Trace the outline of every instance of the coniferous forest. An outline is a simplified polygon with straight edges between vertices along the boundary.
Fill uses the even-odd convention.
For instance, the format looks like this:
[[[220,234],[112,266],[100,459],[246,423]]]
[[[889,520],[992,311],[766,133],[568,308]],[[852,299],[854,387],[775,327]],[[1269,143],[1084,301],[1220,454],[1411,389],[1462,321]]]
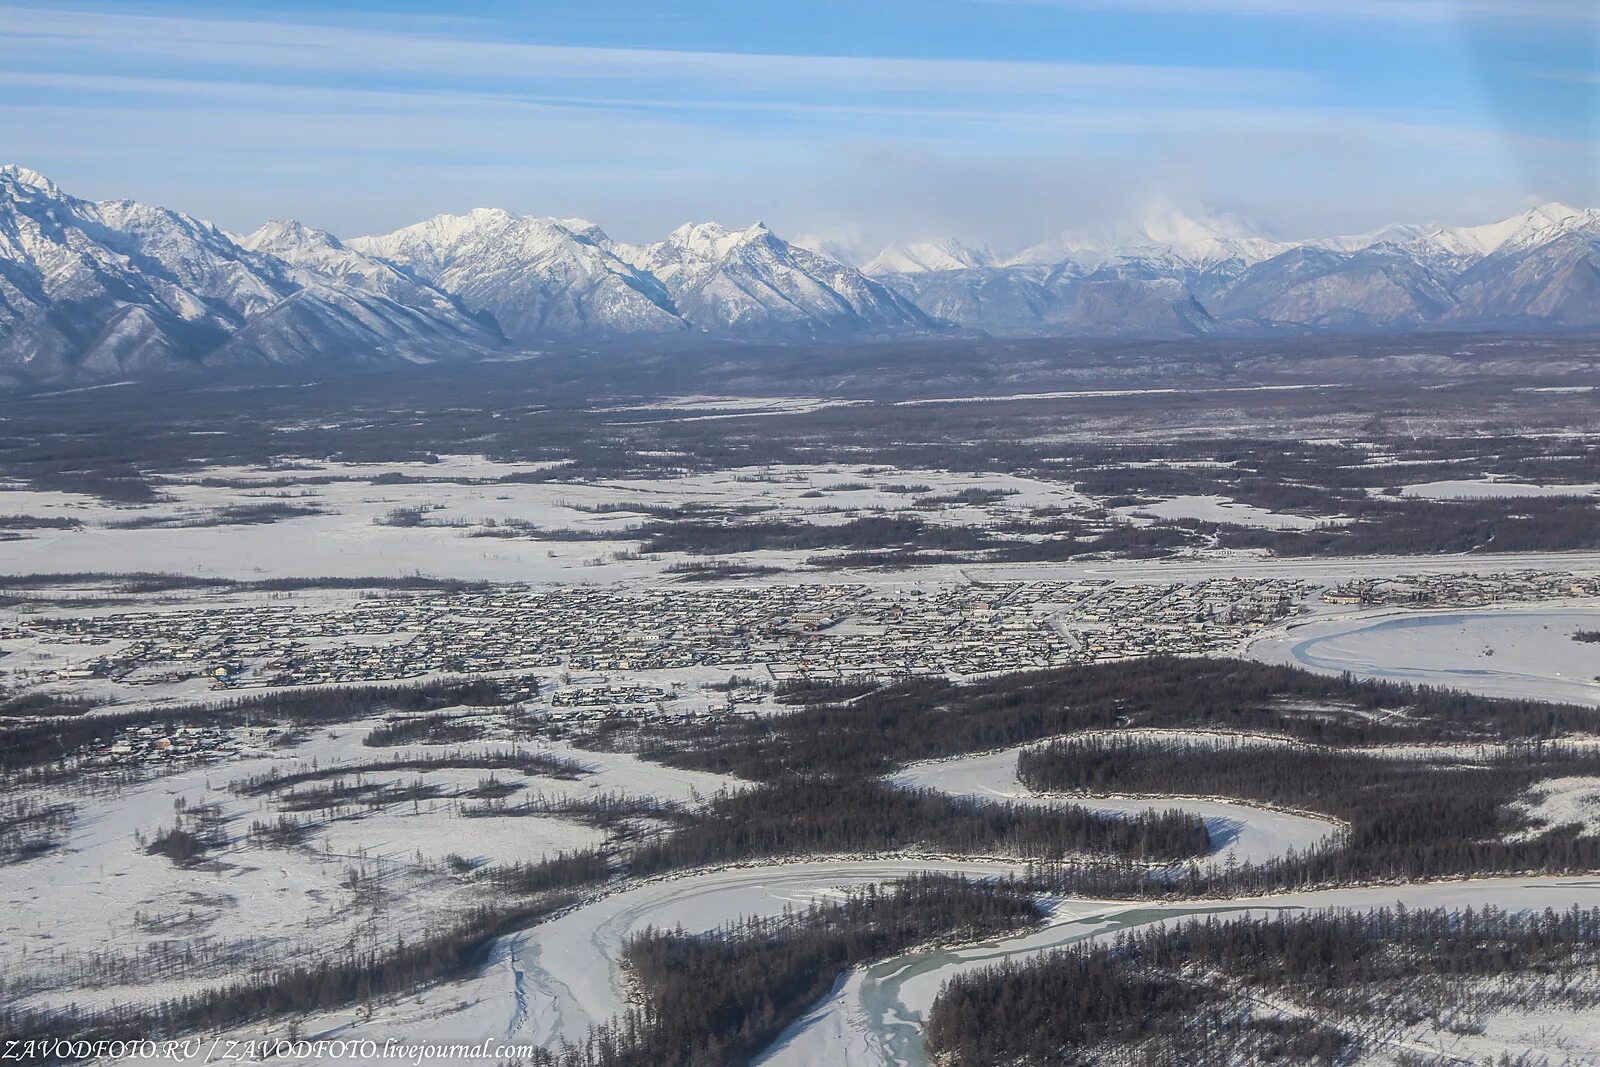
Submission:
[[[643,805],[635,798],[598,796],[559,813],[619,832],[604,849],[571,851],[534,863],[458,868],[489,903],[428,939],[253,975],[230,986],[151,1007],[62,1015],[0,1009],[7,1033],[174,1034],[371,1002],[472,971],[493,939],[637,878],[755,860],[910,853],[1026,860],[1027,876],[1000,886],[931,879],[851,895],[843,902],[771,920],[737,921],[709,934],[653,930],[629,943],[626,957],[643,996],[638,1009],[596,1030],[582,1046],[551,1051],[548,1062],[563,1067],[742,1064],[853,966],[933,941],[973,940],[1035,923],[1034,894],[1175,901],[1371,879],[1402,880],[1479,873],[1600,870],[1600,847],[1578,827],[1541,825],[1522,802],[1544,780],[1600,776],[1596,750],[1552,739],[1595,730],[1595,710],[1326,676],[1239,660],[1154,658],[953,683],[922,678],[884,685],[856,681],[785,685],[783,714],[678,727],[595,730],[576,738],[586,748],[630,749],[668,765],[734,774],[750,783],[693,805]],[[302,692],[199,709],[175,706],[121,716],[58,715],[9,729],[13,775],[71,777],[77,756],[116,723],[235,721],[295,728],[391,714],[377,745],[425,739],[444,746],[437,754],[314,767],[237,783],[242,795],[291,797],[337,789],[365,771],[425,771],[437,765],[581,781],[582,762],[516,749],[452,755],[464,729],[441,709],[505,705],[503,681]],[[898,786],[887,779],[907,763],[1035,743],[1018,758],[1020,780],[1038,792],[1220,796],[1322,814],[1344,826],[1326,846],[1259,865],[1216,867],[1204,859],[1215,844],[1202,820],[1174,809],[1128,818],[1062,806],[980,800]],[[938,1050],[960,1063],[1067,1047],[1048,1025],[1034,1035],[1028,1012],[1060,995],[1042,968],[999,973],[952,986],[941,1006]],[[1175,1028],[1143,1063],[1192,1049],[1187,1012],[1226,1022],[1200,986],[1119,969],[1113,952],[1090,960],[1098,989],[1115,990],[1116,1012],[1102,1003],[1073,1026],[1082,1048],[1126,1038],[1132,1017],[1168,1019]],[[1251,1054],[1297,1062],[1334,1061],[1351,1048],[1348,1034],[1294,1021],[1259,1020],[1242,1029]],[[1312,933],[1366,968],[1362,925],[1274,933],[1291,957]],[[209,845],[176,826],[150,844],[180,864],[204,859]],[[984,1010],[1015,1021],[1016,1048],[995,1048],[970,1034]],[[1372,747],[1451,745],[1461,758],[1397,758]],[[1213,741],[1160,740],[1160,728],[1205,732]],[[524,801],[503,814],[557,814],[549,803]],[[487,794],[471,815],[495,815],[499,794]],[[1383,930],[1422,934],[1391,917]],[[1222,734],[1271,735],[1221,742]]]
[[[1342,1064],[1399,1046],[1418,1063],[1450,1062],[1410,1046],[1403,1035],[1474,1034],[1486,1013],[1511,1009],[1591,1009],[1600,1003],[1600,909],[1551,912],[1400,910],[1321,912],[1197,919],[1140,930],[953,977],[939,994],[927,1024],[927,1047],[938,1063],[959,1067],[1131,1064]]]
[[[1019,780],[1040,792],[1180,794],[1227,797],[1331,816],[1347,826],[1330,847],[1270,863],[1251,877],[1274,873],[1282,884],[1319,884],[1377,879],[1427,879],[1460,874],[1584,871],[1600,868],[1600,839],[1584,835],[1577,826],[1534,827],[1514,803],[1543,779],[1600,775],[1600,755],[1593,748],[1529,742],[1489,761],[1434,762],[1327,747],[1240,743],[1188,746],[1148,740],[1098,736],[1058,741],[1020,753]]]

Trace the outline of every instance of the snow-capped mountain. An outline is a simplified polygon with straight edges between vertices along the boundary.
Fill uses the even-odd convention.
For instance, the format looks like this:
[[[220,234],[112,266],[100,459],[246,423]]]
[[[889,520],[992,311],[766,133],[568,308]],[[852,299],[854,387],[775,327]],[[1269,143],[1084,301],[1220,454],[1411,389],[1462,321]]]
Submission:
[[[524,217],[499,209],[476,209],[464,215],[442,215],[382,236],[354,238],[347,243],[350,248],[382,259],[456,297],[467,309],[489,313],[509,338],[521,342],[557,337],[674,333],[686,329],[661,281],[633,267],[614,251],[603,230],[585,220]]]
[[[1513,253],[1538,247],[1572,233],[1595,232],[1600,226],[1600,211],[1582,211],[1557,203],[1551,203],[1498,222],[1474,227],[1439,228],[1416,238],[1406,246],[1411,250],[1423,252],[1437,250],[1464,260],[1474,260],[1498,253]]]
[[[851,227],[844,230],[819,233],[808,233],[788,238],[790,244],[819,254],[850,266],[861,267],[870,258],[870,254],[863,255],[863,237]]]
[[[683,225],[658,243],[625,246],[585,219],[526,217],[494,208],[441,216],[379,236],[343,240],[293,221],[276,221],[237,237],[181,212],[125,200],[93,202],[71,196],[34,170],[0,165],[0,381],[50,381],[212,366],[406,362],[469,359],[545,341],[617,337],[682,342],[700,336],[797,339],[964,328],[1000,335],[1175,336],[1284,330],[1358,330],[1588,328],[1600,327],[1600,212],[1550,204],[1480,226],[1399,225],[1356,236],[1284,243],[1255,233],[1233,219],[1157,212],[1136,226],[1065,235],[1003,260],[985,248],[949,240],[889,246],[862,269],[780,237],[759,223],[737,230],[708,222]]]
[[[931,271],[920,263],[875,275],[932,315],[973,329],[1002,334],[1097,333],[1147,335],[1291,328],[1381,330],[1439,327],[1573,327],[1600,324],[1600,212],[1549,204],[1492,224],[1470,227],[1400,224],[1362,235],[1288,243],[1262,237],[1228,218],[1193,219],[1173,213],[1154,216],[1133,228],[1063,235],[986,269],[957,265]],[[1121,317],[1105,315],[1087,295],[1116,282]]]
[[[899,296],[835,259],[785,242],[760,224],[732,231],[713,223],[687,224],[656,244],[632,246],[614,242],[597,226],[584,220],[522,217],[497,209],[480,209],[461,216],[441,216],[384,236],[352,239],[348,246],[387,262],[450,293],[469,309],[490,313],[512,340],[627,335],[677,335],[689,330],[721,334],[797,336],[930,325],[926,317]]]
[[[342,293],[343,302],[362,305],[380,335],[402,343],[408,327],[421,340],[426,338],[446,345],[454,343],[474,348],[497,347],[505,341],[494,321],[472,315],[447,293],[407,275],[391,264],[346,247],[332,235],[291,220],[270,222],[238,240],[240,247],[272,257],[288,268],[289,277],[301,286],[300,303],[308,303],[307,292],[327,298],[329,289]]]
[[[1449,227],[1432,224],[1396,224],[1365,234],[1315,240],[1306,243],[1311,246],[1352,253],[1379,246],[1396,246],[1412,257],[1461,268],[1497,252],[1532,249],[1572,232],[1594,231],[1600,224],[1600,211],[1575,209],[1559,203],[1549,203],[1500,221],[1477,226]]]
[[[348,248],[332,235],[292,220],[273,220],[247,235],[230,235],[238,247],[271,256],[291,268],[291,274],[303,284],[326,283],[345,285],[386,296],[399,303],[420,307],[450,309],[455,307],[444,293],[403,273],[391,264]]]
[[[1593,328],[1600,325],[1600,213],[1591,211],[1565,219],[1531,240],[1520,231],[1500,243],[1493,252],[1476,261],[1454,280],[1456,303],[1446,317],[1446,322],[1540,325]]]
[[[1070,261],[1091,270],[1120,262],[1150,263],[1175,269],[1206,270],[1231,261],[1249,265],[1284,252],[1290,246],[1255,233],[1241,221],[1223,215],[1193,216],[1168,208],[1150,212],[1134,226],[1111,226],[1099,232],[1070,232],[1031,247],[1006,261],[1006,265],[1050,265]]]
[[[189,352],[219,345],[248,314],[265,309],[288,295],[293,288],[256,263],[234,258],[235,247],[224,235],[191,218],[125,203],[98,205],[70,197],[43,176],[24,167],[0,166],[0,334],[7,365],[45,378],[81,364],[105,373],[151,368]]]
[[[1351,254],[1311,248],[1296,249],[1251,268],[1217,293],[1208,305],[1217,316],[1233,320],[1237,324],[1291,324],[1331,329],[1370,329],[1425,326],[1449,312],[1455,302],[1448,279],[1421,262],[1397,251],[1393,245],[1378,245]]]
[[[996,264],[996,256],[984,245],[971,246],[953,238],[939,241],[915,242],[888,246],[862,268],[864,273],[871,275],[974,269],[982,269]]]
[[[859,331],[931,327],[930,319],[903,297],[854,268],[810,250],[791,245],[760,223],[734,231],[714,223],[685,224],[660,242],[632,251],[632,263],[665,285],[680,316],[700,330],[732,334],[775,333],[796,337]]]
[[[1291,323],[1325,327],[1396,328],[1462,324],[1487,327],[1578,326],[1600,323],[1597,269],[1600,265],[1600,213],[1549,204],[1495,223],[1473,227],[1393,226],[1367,236],[1314,243],[1250,268],[1215,299],[1215,311],[1247,316],[1259,323]]]
[[[340,283],[238,243],[208,223],[174,211],[124,200],[94,203],[68,195],[40,174],[22,167],[0,166],[0,376],[44,379],[161,370],[175,366],[468,358],[499,342],[496,331],[451,307],[410,306],[383,292]]]

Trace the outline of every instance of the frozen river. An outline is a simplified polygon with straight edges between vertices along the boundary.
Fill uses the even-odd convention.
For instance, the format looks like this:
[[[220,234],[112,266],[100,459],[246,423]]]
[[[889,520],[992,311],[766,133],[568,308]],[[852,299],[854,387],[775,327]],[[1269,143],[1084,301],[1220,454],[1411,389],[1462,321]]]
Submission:
[[[497,939],[482,970],[469,979],[435,986],[380,1007],[369,1016],[353,1011],[330,1013],[307,1021],[306,1036],[447,1044],[488,1040],[518,1045],[557,1046],[563,1041],[581,1043],[592,1025],[608,1021],[629,1006],[627,977],[620,960],[628,938],[651,927],[703,932],[743,916],[766,916],[836,898],[852,887],[881,883],[928,871],[987,878],[1022,872],[1019,864],[893,858],[854,861],[814,861],[733,868],[647,882],[578,907],[557,918]],[[348,1064],[366,1061],[350,1056],[314,1062]],[[815,1062],[854,1062],[854,1058]]]
[[[739,916],[766,915],[834,896],[848,888],[930,870],[997,878],[1017,871],[1017,865],[994,862],[950,862],[895,858],[858,861],[816,861],[711,871],[647,883],[577,908],[560,918],[500,939],[485,970],[471,980],[440,986],[381,1010],[373,1018],[327,1017],[307,1031],[314,1034],[437,1042],[489,1038],[548,1045],[582,1039],[589,1027],[626,1009],[629,989],[619,958],[628,937],[651,926],[706,931]],[[925,1065],[922,1025],[943,982],[961,972],[1137,927],[1202,914],[1267,914],[1278,910],[1336,907],[1369,908],[1404,902],[1407,906],[1600,907],[1600,879],[1535,877],[1306,891],[1259,898],[1162,903],[1073,899],[1053,901],[1047,926],[1021,935],[982,943],[914,952],[848,973],[828,996],[786,1031],[759,1062],[767,1067]],[[1258,861],[1326,839],[1336,828],[1323,820],[1214,801],[1151,799],[1106,800],[1032,796],[1015,779],[1017,749],[908,767],[895,780],[958,794],[1125,811],[1178,807],[1196,811],[1218,832],[1218,856]]]
[[[759,1063],[764,1067],[808,1067],[819,1064],[860,1067],[928,1067],[923,1045],[923,1023],[942,984],[957,974],[1097,938],[1114,936],[1118,931],[1197,915],[1266,916],[1280,911],[1337,908],[1367,909],[1404,903],[1408,908],[1499,906],[1514,909],[1600,907],[1600,880],[1589,878],[1512,878],[1309,891],[1235,901],[1160,904],[1061,900],[1050,925],[1039,931],[990,942],[909,954],[852,972],[826,999],[791,1027]]]
[[[629,996],[619,956],[627,937],[650,926],[708,930],[738,916],[770,914],[836,895],[849,887],[932,869],[978,877],[1010,874],[1016,867],[1000,863],[899,859],[781,864],[708,872],[645,884],[580,907],[558,919],[501,939],[484,971],[469,981],[435,988],[366,1019],[326,1018],[323,1033],[435,1041],[487,1036],[544,1044],[580,1040],[590,1027],[625,1009]],[[965,971],[1146,925],[1202,914],[1266,914],[1283,909],[1370,908],[1403,902],[1409,907],[1600,908],[1600,878],[1525,877],[1304,891],[1259,898],[1161,903],[1067,899],[1053,902],[1051,919],[1043,929],[989,942],[912,953],[850,972],[825,999],[787,1030],[759,1062],[769,1067],[924,1065],[923,1023],[943,982]],[[1318,621],[1256,642],[1251,655],[1321,671],[1461,687],[1492,695],[1519,695],[1600,704],[1600,647],[1571,640],[1577,629],[1600,629],[1600,608],[1350,617]],[[1054,797],[1030,794],[1015,778],[1018,748],[905,768],[894,781],[960,795],[1125,812],[1182,807],[1207,820],[1219,859],[1254,863],[1325,841],[1337,828],[1323,819],[1212,800]]]
[[[469,981],[437,987],[380,1009],[372,1018],[324,1017],[306,1028],[308,1035],[444,1043],[484,1039],[551,1046],[563,1040],[581,1041],[589,1026],[625,1009],[629,990],[618,959],[626,937],[653,925],[706,931],[740,915],[772,914],[837,894],[849,887],[931,870],[994,878],[1017,870],[1003,863],[878,860],[798,863],[708,872],[644,885],[579,908],[561,918],[500,939],[485,970]],[[1069,899],[1052,902],[1052,916],[1044,928],[988,942],[915,952],[848,973],[831,994],[788,1029],[758,1062],[768,1067],[889,1067],[895,1065],[927,1066],[922,1047],[922,1025],[943,982],[958,973],[1141,926],[1205,914],[1266,915],[1277,911],[1336,907],[1373,908],[1403,902],[1409,907],[1467,907],[1556,908],[1600,906],[1600,879],[1535,877],[1309,891],[1243,900],[1161,903]]]
[[[1584,608],[1505,610],[1354,617],[1307,623],[1254,642],[1249,654],[1264,661],[1290,664],[1325,673],[1350,673],[1358,677],[1454,687],[1489,696],[1530,698],[1600,705],[1600,645],[1572,640],[1578,630],[1600,630],[1600,608]]]
[[[1324,841],[1336,830],[1335,824],[1325,820],[1238,803],[1186,798],[1182,800],[1140,797],[1095,797],[1038,795],[1030,791],[1016,779],[1017,756],[1028,745],[975,756],[913,765],[893,779],[904,786],[932,788],[949,794],[1001,801],[1017,801],[1046,806],[1075,805],[1098,811],[1131,814],[1182,808],[1204,818],[1214,845],[1214,858],[1220,862],[1260,863],[1284,854],[1291,847],[1301,852]]]
[[[761,1063],[770,1067],[800,1067],[818,1063],[861,1065],[923,1064],[922,1035],[925,1016],[944,981],[957,973],[1139,925],[1208,910],[1189,903],[1167,906],[1065,899],[1054,903],[1050,925],[1041,930],[985,943],[914,953],[851,972],[829,997],[788,1030]],[[1214,860],[1257,863],[1317,846],[1338,831],[1331,821],[1241,804],[1202,799],[1073,797],[1034,794],[1016,779],[1021,746],[978,755],[913,765],[893,778],[901,786],[938,789],[949,794],[1050,806],[1079,805],[1094,810],[1127,814],[1181,808],[1201,816],[1212,834]]]
[[[557,919],[500,939],[484,972],[467,982],[439,987],[368,1019],[327,1018],[321,1031],[347,1037],[402,1035],[411,1041],[450,1041],[476,1034],[545,1045],[581,1041],[591,1025],[607,1021],[628,1006],[626,976],[619,962],[628,937],[649,927],[708,930],[738,916],[769,915],[838,895],[849,887],[891,880],[922,871],[957,873],[982,878],[1020,872],[1020,864],[894,858],[862,861],[820,861],[735,868],[655,881],[597,900]],[[920,1043],[920,1014],[950,969],[988,958],[985,952],[1021,953],[1130,922],[1128,903],[1058,901],[1050,928],[989,946],[971,946],[945,953],[919,954],[853,974],[772,1052],[776,1063],[882,1064],[903,1062],[900,1049]],[[1047,806],[1070,804],[1123,813],[1182,807],[1202,815],[1214,835],[1216,858],[1256,862],[1325,840],[1337,827],[1323,820],[1220,801],[1051,797],[1031,794],[1015,780],[1018,748],[908,767],[895,781],[955,794],[1031,802]]]

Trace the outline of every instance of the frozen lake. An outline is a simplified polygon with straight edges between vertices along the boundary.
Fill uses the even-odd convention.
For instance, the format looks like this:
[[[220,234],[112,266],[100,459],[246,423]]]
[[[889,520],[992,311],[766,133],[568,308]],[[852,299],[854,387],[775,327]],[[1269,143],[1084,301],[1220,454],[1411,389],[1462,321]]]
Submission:
[[[1454,687],[1488,696],[1533,698],[1600,706],[1600,645],[1572,640],[1576,631],[1600,629],[1600,608],[1407,614],[1383,617],[1349,618],[1306,624],[1255,642],[1249,652],[1256,659],[1299,666],[1326,673],[1350,673],[1358,677]]]

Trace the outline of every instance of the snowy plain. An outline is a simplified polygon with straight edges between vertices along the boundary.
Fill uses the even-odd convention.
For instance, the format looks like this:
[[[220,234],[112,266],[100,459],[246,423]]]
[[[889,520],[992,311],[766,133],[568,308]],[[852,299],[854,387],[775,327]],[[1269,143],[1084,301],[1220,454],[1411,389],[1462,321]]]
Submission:
[[[1540,485],[1528,483],[1487,479],[1458,479],[1415,484],[1401,487],[1401,495],[1429,500],[1461,500],[1511,498],[1531,498],[1577,496],[1588,496],[1600,494],[1600,484],[1564,484]]]
[[[1277,512],[1241,503],[1219,495],[1181,495],[1150,504],[1131,505],[1114,509],[1117,514],[1133,519],[1151,516],[1161,519],[1187,519],[1273,530],[1305,530],[1349,521],[1338,517],[1311,517]]]
[[[584,482],[515,480],[550,470],[550,464],[503,464],[475,456],[444,456],[436,463],[296,463],[293,468],[211,467],[194,474],[157,479],[162,500],[146,505],[112,505],[83,494],[44,492],[0,484],[0,514],[26,514],[78,522],[76,529],[34,531],[16,540],[0,540],[0,574],[123,572],[179,573],[247,581],[283,577],[431,576],[510,582],[592,584],[662,577],[670,559],[636,557],[639,541],[625,535],[660,508],[759,509],[764,519],[830,524],[907,509],[931,524],[982,526],[1027,514],[1036,507],[1088,510],[1092,503],[1066,485],[1024,477],[843,465],[735,468],[668,478]],[[214,523],[226,510],[268,504],[317,510],[271,523]],[[802,564],[814,551],[748,553],[742,561],[790,567]],[[917,502],[968,490],[1003,493],[991,502],[917,506]],[[394,522],[396,513],[419,511],[420,526]]]
[[[331,768],[382,758],[438,759],[510,748],[504,742],[367,747],[362,740],[380,719],[315,730],[303,749],[255,752],[242,759],[194,766],[125,787],[108,786],[64,797],[78,808],[61,847],[25,863],[0,866],[0,961],[30,1007],[147,1003],[202,988],[237,971],[241,960],[285,962],[318,956],[337,943],[389,947],[397,937],[418,938],[481,902],[476,888],[451,872],[444,860],[453,854],[475,862],[533,862],[557,852],[597,844],[604,835],[588,826],[555,816],[466,816],[452,798],[401,803],[347,816],[313,819],[315,831],[300,845],[269,846],[245,840],[251,822],[273,823],[282,810],[281,797],[238,795],[229,785],[260,774]],[[524,786],[509,802],[531,795],[552,799],[618,793],[692,803],[744,784],[726,777],[647,764],[627,754],[580,752],[558,744],[523,747],[577,760],[587,772],[571,781],[496,771],[497,780]],[[182,867],[139,846],[178,817],[179,804],[187,811],[214,804],[233,842],[195,866]],[[471,787],[491,772],[443,767],[364,775],[367,783],[425,781],[447,787]],[[150,953],[192,947],[200,962],[174,969],[151,960]],[[96,967],[131,959],[134,967]]]

